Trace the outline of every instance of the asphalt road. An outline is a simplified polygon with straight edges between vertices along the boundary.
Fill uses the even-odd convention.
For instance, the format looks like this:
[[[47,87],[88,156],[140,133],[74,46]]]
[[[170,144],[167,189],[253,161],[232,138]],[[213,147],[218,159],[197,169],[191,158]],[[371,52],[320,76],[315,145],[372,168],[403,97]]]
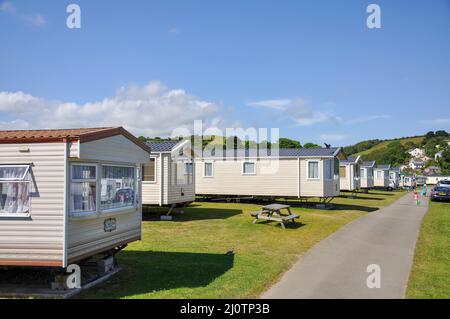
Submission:
[[[316,245],[300,258],[296,264],[285,274],[280,281],[263,294],[261,298],[369,298],[404,298],[409,275],[411,270],[415,247],[423,218],[428,208],[428,199],[421,196],[421,206],[416,206],[412,193],[408,193],[391,205],[366,215],[348,224]],[[368,288],[367,281],[370,276],[369,284],[372,288]]]

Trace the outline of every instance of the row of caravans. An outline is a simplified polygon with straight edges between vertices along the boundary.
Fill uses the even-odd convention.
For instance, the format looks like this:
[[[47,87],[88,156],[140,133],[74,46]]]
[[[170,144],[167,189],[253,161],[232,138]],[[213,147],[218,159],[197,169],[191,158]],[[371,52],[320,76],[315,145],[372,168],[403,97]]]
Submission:
[[[373,162],[362,162],[361,158],[347,158],[341,148],[281,149],[276,153],[269,150],[220,152],[205,152],[199,156],[195,155],[188,142],[174,142],[144,143],[125,130],[120,128],[107,128],[56,130],[0,131],[0,266],[43,266],[64,267],[88,258],[99,253],[112,252],[141,237],[142,205],[177,205],[194,201],[196,194],[206,196],[258,196],[291,198],[320,197],[324,202],[340,194],[341,187],[351,189],[377,187],[378,174]]]
[[[368,190],[373,188],[384,189],[397,189],[400,185],[400,169],[392,167],[389,165],[376,165],[375,161],[363,161],[360,156],[355,157],[349,157],[345,160],[340,160],[340,172],[339,170],[341,190],[344,191],[348,191],[352,192],[360,190]]]

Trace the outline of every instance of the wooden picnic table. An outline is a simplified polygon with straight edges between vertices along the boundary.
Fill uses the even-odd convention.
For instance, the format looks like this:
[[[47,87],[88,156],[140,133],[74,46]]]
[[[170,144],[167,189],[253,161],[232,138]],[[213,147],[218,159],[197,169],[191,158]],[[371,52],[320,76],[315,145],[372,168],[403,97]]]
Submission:
[[[300,216],[292,213],[289,205],[277,204],[271,204],[269,205],[263,206],[261,211],[251,213],[251,216],[254,217],[253,224],[255,224],[259,219],[278,222],[284,230],[285,228],[285,223],[290,222],[295,223],[295,219],[300,217]],[[287,210],[286,214],[283,210]]]

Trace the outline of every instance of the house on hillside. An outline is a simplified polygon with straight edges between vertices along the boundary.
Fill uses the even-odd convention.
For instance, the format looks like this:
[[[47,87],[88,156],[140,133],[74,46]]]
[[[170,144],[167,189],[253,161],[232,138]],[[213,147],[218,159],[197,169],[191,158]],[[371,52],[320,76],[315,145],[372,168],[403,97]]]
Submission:
[[[356,157],[349,157],[345,160],[341,160],[340,163],[339,175],[340,179],[340,189],[343,191],[355,191],[361,188],[360,178],[361,165],[364,164],[360,155]]]
[[[425,156],[426,156],[425,150],[420,148],[413,148],[415,149],[408,150],[407,153],[413,158],[421,158]]]
[[[268,149],[224,150],[213,150],[204,152],[200,158],[196,158],[195,165],[196,182],[195,184],[196,194],[208,197],[246,197],[250,196],[275,198],[276,197],[290,198],[319,197],[323,201],[327,201],[340,194],[339,177],[339,161],[347,158],[341,148],[302,148],[300,149],[286,149],[272,150]]]
[[[70,264],[79,262],[99,253],[111,254],[131,242],[141,239],[141,165],[148,161],[151,148],[121,127],[107,128],[13,131],[0,131],[0,266],[29,266],[66,267]]]
[[[424,168],[426,163],[422,160],[416,158],[412,158],[409,163],[409,167],[414,170],[419,170]]]
[[[375,161],[365,161],[361,164],[360,175],[360,186],[361,188],[366,190],[370,189],[374,187],[374,173]]]
[[[151,142],[147,143],[151,151],[148,162],[144,164],[143,169],[142,194],[142,203],[145,205],[155,205],[162,206],[169,205],[173,207],[177,205],[184,205],[195,201],[195,167],[193,161],[193,153],[189,140],[182,141],[171,141]]]

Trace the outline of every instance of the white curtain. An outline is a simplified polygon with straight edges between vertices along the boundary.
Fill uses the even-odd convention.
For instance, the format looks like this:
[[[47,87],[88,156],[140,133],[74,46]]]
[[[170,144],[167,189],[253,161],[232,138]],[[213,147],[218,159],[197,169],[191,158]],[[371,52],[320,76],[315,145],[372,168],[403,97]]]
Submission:
[[[29,211],[29,181],[24,181],[18,182],[12,181],[10,182],[4,182],[0,184],[2,189],[1,193],[6,195],[5,201],[3,207],[3,212],[8,214],[25,213]],[[6,179],[17,178],[22,178],[26,170],[26,167],[12,167],[8,168],[2,167],[0,173],[1,177]]]

